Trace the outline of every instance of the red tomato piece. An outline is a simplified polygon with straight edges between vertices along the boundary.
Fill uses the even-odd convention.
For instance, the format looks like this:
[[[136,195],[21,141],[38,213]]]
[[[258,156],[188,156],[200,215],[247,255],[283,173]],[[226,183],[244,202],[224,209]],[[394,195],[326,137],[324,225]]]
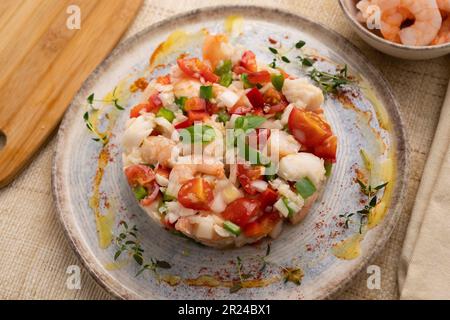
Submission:
[[[220,109],[219,108],[217,104],[216,103],[212,103],[208,101],[206,103],[206,109],[210,115],[218,113]]]
[[[252,51],[248,50],[243,53],[240,63],[240,65],[246,69],[251,72],[256,72],[257,70],[256,56],[255,55]]]
[[[233,70],[233,72],[239,75],[243,74],[247,74],[251,72],[250,71],[243,67],[239,65],[235,65],[237,66],[234,66],[232,70]]]
[[[260,201],[261,205],[261,209],[264,210],[268,207],[273,205],[278,199],[278,193],[274,190],[272,188],[268,187],[264,192],[259,195],[258,200]]]
[[[315,147],[314,148],[313,153],[317,156],[324,159],[334,162],[336,161],[337,141],[337,137],[333,135],[333,136],[328,137],[322,144]]]
[[[157,113],[163,105],[158,93],[155,93],[150,96],[148,100],[149,104],[147,111],[150,112]]]
[[[149,104],[147,103],[142,103],[133,107],[130,111],[130,118],[136,118],[140,116],[141,109],[142,110],[147,110],[149,108]]]
[[[203,99],[199,97],[190,97],[192,98],[188,98],[185,103],[184,108],[187,111],[202,111],[206,110],[206,101]]]
[[[290,114],[288,123],[289,129],[292,135],[304,146],[312,148],[318,146],[328,138],[332,135],[331,129],[328,123],[325,122],[320,116],[315,113],[309,111],[305,111],[294,107]]]
[[[191,126],[194,123],[189,119],[187,119],[179,123],[174,126],[176,130],[177,129],[183,129]]]
[[[238,172],[238,178],[240,183],[243,188],[248,194],[253,195],[257,194],[257,190],[252,186],[252,182],[256,180],[261,178],[263,172],[261,166],[251,166],[242,164],[238,164],[237,170]]]
[[[260,91],[256,88],[252,88],[246,95],[253,107],[257,109],[262,109],[264,106],[264,98]]]
[[[260,206],[260,202],[256,199],[243,198],[239,198],[230,203],[226,208],[224,212],[221,214],[224,219],[232,222],[242,227],[246,225],[258,217],[261,213]]]
[[[201,61],[197,58],[189,58],[184,59],[177,59],[177,63],[180,68],[187,76],[198,79],[203,78],[207,81],[215,83],[218,82],[219,78],[217,75],[215,75],[209,66]]]
[[[155,175],[153,171],[150,167],[143,165],[134,165],[127,167],[125,170],[125,174],[127,178],[129,185],[133,187],[142,186],[146,187],[148,186],[152,186],[152,184],[151,184],[154,180],[155,179]]]
[[[210,210],[210,202],[214,199],[213,193],[213,189],[211,185],[205,180],[201,178],[195,178],[190,180],[183,184],[178,193],[178,200],[184,207],[196,210]]]
[[[206,112],[202,111],[188,111],[188,120],[192,123],[194,123],[196,121],[202,121],[208,118],[209,116],[210,115]]]
[[[271,82],[271,77],[270,73],[266,70],[262,70],[264,71],[253,72],[249,73],[248,74],[247,78],[250,83],[255,84],[264,84],[270,82]]]
[[[243,230],[245,236],[252,238],[257,238],[267,236],[274,228],[281,218],[277,212],[271,211],[273,212],[266,213],[259,218],[257,220],[246,225]]]

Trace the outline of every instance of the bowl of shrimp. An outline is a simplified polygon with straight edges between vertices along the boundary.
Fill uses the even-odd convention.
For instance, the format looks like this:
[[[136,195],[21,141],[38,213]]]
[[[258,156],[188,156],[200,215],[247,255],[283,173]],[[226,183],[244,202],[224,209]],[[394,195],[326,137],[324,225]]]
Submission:
[[[357,33],[363,40],[376,49],[384,53],[395,57],[412,60],[425,60],[439,57],[450,53],[450,0],[340,0],[341,7],[345,15]]]

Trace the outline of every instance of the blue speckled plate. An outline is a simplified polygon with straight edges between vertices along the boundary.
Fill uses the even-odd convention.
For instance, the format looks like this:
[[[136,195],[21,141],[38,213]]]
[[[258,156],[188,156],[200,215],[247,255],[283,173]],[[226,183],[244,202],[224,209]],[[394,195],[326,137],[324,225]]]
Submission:
[[[325,298],[348,282],[387,241],[400,214],[407,173],[407,155],[403,128],[395,100],[387,83],[381,75],[354,46],[337,34],[302,17],[278,10],[244,6],[210,8],[198,10],[176,16],[152,26],[120,45],[90,76],[71,104],[60,127],[53,169],[53,188],[60,218],[73,247],[88,270],[112,295],[127,299],[315,299]],[[271,252],[267,258],[269,262],[263,271],[259,271],[267,246],[267,242],[238,249],[218,250],[201,246],[165,231],[157,225],[140,209],[123,176],[121,159],[120,136],[129,111],[114,111],[111,115],[117,115],[117,121],[101,119],[99,123],[107,122],[111,124],[111,140],[100,158],[105,160],[103,172],[99,171],[99,156],[104,150],[87,129],[82,117],[87,107],[86,98],[92,93],[101,98],[119,84],[123,89],[148,71],[149,58],[152,52],[170,33],[179,28],[192,33],[206,27],[212,33],[223,31],[225,18],[237,13],[244,17],[244,34],[233,41],[241,43],[255,52],[259,59],[270,62],[272,57],[267,49],[269,36],[280,39],[287,45],[301,39],[307,41],[307,47],[337,63],[347,63],[351,72],[359,78],[363,90],[344,99],[329,96],[323,109],[339,140],[338,159],[321,198],[314,206],[305,221],[296,226],[286,226],[279,238],[271,242]],[[355,170],[364,165],[359,153],[362,147],[376,159],[375,164],[390,162],[389,171],[385,165],[378,168],[379,178],[390,177],[384,218],[372,221],[369,229],[360,236],[358,232],[358,221],[354,219],[346,229],[340,214],[360,209],[364,199],[355,180]],[[136,276],[139,266],[125,253],[114,263],[114,255],[117,249],[114,242],[104,248],[99,245],[99,236],[91,200],[95,190],[94,179],[103,173],[98,191],[99,209],[104,228],[103,232],[113,237],[120,233],[119,221],[126,220],[129,226],[136,225],[138,241],[144,250],[144,259],[148,261],[152,258],[166,261],[171,265],[171,269],[158,269],[158,274],[148,271]],[[229,287],[238,282],[237,257],[242,261],[242,272],[250,274],[242,289],[232,294]],[[287,270],[299,268],[304,275],[300,285],[283,281]],[[360,245],[349,248],[338,246],[344,239],[357,239]],[[194,40],[186,44],[184,50],[198,53],[199,43]],[[129,109],[138,99],[138,93],[120,102]],[[300,69],[286,66],[288,72],[298,75]]]

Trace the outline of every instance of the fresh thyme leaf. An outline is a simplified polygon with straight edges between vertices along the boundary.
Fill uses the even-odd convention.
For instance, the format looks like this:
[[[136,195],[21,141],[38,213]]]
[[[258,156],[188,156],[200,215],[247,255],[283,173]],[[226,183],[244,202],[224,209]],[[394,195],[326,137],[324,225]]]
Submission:
[[[276,63],[276,59],[275,57],[269,65],[269,67],[274,68],[274,70],[277,66]]]
[[[302,61],[302,65],[308,67],[309,67],[313,66],[314,62],[313,60],[306,58],[305,57]]]
[[[114,260],[117,260],[121,254],[122,252],[123,251],[119,250],[115,253],[114,258]]]
[[[229,292],[231,293],[235,293],[239,291],[241,288],[242,290],[242,286],[241,282],[237,282],[231,287],[230,288]]]
[[[300,49],[306,45],[306,42],[302,40],[301,40],[299,41],[295,44],[295,47],[298,49]]]
[[[303,271],[299,268],[286,268],[283,270],[284,278],[284,282],[291,282],[297,285],[301,285],[301,281],[304,275]]]
[[[269,256],[270,254],[271,249],[271,245],[269,242],[267,245],[266,252],[266,256],[265,257]]]
[[[133,257],[137,264],[138,263],[140,265],[144,264],[143,263],[143,259],[141,255],[139,254],[134,254]]]
[[[382,189],[386,187],[388,183],[389,182],[386,182],[382,184],[375,187],[375,191],[376,189],[377,191]]]
[[[93,104],[94,98],[94,93],[93,93],[89,95],[87,99],[87,102],[91,105]]]
[[[118,103],[118,99],[114,99],[113,102],[115,107],[119,110],[124,110],[125,108]]]
[[[375,195],[371,200],[369,204],[369,206],[373,208],[374,207],[376,206],[377,202],[377,196]]]
[[[334,74],[317,70],[319,69],[313,68],[307,75],[326,93],[336,93],[341,86],[352,83],[352,80],[348,77],[347,70],[347,64],[345,67],[339,70]]]
[[[272,47],[267,48],[274,54],[278,54],[278,50]]]
[[[166,269],[170,269],[171,267],[171,266],[168,262],[159,260],[157,260],[155,264],[156,267],[159,268]]]
[[[283,62],[290,63],[291,62],[286,56],[282,56],[281,59]]]

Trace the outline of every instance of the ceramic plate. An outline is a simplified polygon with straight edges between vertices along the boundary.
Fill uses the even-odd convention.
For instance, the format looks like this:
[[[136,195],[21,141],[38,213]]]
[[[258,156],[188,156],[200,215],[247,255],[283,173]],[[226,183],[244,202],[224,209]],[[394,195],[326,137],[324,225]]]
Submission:
[[[407,157],[403,128],[395,99],[385,79],[355,47],[333,31],[299,16],[286,12],[258,7],[231,7],[227,6],[197,10],[173,17],[150,27],[119,46],[93,73],[80,90],[66,113],[59,131],[53,170],[53,189],[60,218],[67,235],[84,265],[100,283],[115,296],[126,299],[323,299],[349,281],[387,241],[401,212],[407,172]],[[297,226],[286,226],[278,239],[236,249],[221,250],[205,247],[165,231],[141,210],[127,184],[122,171],[120,139],[129,110],[139,98],[139,93],[128,90],[137,78],[150,75],[149,59],[155,49],[159,48],[152,60],[154,75],[166,73],[165,65],[182,52],[198,54],[205,28],[211,32],[229,32],[233,42],[242,44],[256,53],[259,59],[270,63],[274,57],[268,49],[270,36],[289,48],[302,39],[307,45],[299,51],[291,50],[292,60],[290,64],[279,62],[290,73],[298,75],[309,71],[295,62],[296,54],[317,58],[315,67],[329,70],[347,64],[354,81],[341,95],[328,95],[324,107],[325,113],[339,139],[338,158],[321,198],[314,206],[306,220]],[[127,249],[114,261],[118,248],[116,237],[126,231],[120,221],[126,221],[129,230],[125,234],[143,250],[143,264],[159,261],[168,262],[153,270],[147,270],[136,276],[141,267]],[[370,199],[362,193],[356,177],[367,177],[369,170],[373,186],[388,182],[387,186],[377,192],[378,206],[367,215],[350,213],[363,209]],[[106,131],[109,140],[105,147],[86,126],[86,111],[92,125],[99,131]],[[136,225],[136,240],[129,232]],[[271,252],[266,256],[269,243]],[[87,99],[94,92],[93,100]]]

